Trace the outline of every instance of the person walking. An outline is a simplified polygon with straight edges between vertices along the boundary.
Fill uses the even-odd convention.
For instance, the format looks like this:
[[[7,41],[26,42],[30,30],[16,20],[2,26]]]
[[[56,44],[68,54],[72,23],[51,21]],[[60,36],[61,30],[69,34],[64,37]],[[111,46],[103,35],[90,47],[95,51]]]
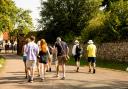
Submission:
[[[57,77],[59,77],[59,67],[61,64],[62,68],[62,72],[63,74],[61,79],[64,80],[65,78],[65,64],[67,60],[68,57],[69,49],[66,43],[67,42],[61,41],[61,38],[59,37],[57,37],[57,41],[55,43],[55,47],[57,51],[57,70],[56,68],[57,73]]]
[[[25,70],[25,76],[26,74],[25,78],[27,78],[27,69],[26,64],[27,56],[26,49],[27,45],[30,41],[30,39],[28,37],[25,41],[25,45],[24,43],[22,50],[23,55],[23,59]]]
[[[40,58],[38,53],[36,65],[37,67],[37,76],[40,77],[40,71],[39,60]],[[39,53],[41,50],[40,39],[37,43],[37,44],[39,48]]]
[[[49,55],[48,59],[47,68],[46,72],[51,72],[52,61],[53,57],[53,47],[49,44],[48,48],[49,50],[50,55]]]
[[[40,60],[39,58],[40,71],[40,76],[42,81],[44,81],[45,77],[45,72],[47,65],[49,55],[50,55],[47,44],[45,40],[46,39],[41,39],[40,45],[41,49],[40,53],[39,51]]]
[[[92,43],[95,43],[91,40],[89,40],[88,43],[89,45],[87,47],[87,52],[88,58],[89,68],[89,72],[91,72],[91,67],[93,67],[93,73],[97,72],[96,71],[96,53],[97,49],[95,45]],[[94,66],[91,66],[92,65]]]
[[[80,58],[82,54],[82,48],[81,48],[78,40],[75,40],[75,44],[73,46],[72,50],[72,54],[74,57],[76,64],[76,68],[77,66],[76,71],[77,72],[79,72],[80,62]]]
[[[31,36],[30,39],[31,40],[27,45],[26,49],[27,59],[26,64],[28,76],[28,82],[32,82],[31,83],[33,82],[34,74],[34,70],[36,65],[37,57],[39,51],[39,47],[38,46],[34,41],[35,41],[35,37],[33,36]]]

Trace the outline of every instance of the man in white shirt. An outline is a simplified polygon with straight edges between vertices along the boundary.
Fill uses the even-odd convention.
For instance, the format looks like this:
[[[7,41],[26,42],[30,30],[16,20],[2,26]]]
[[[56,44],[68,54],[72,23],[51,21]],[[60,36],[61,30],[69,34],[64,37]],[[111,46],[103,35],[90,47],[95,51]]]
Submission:
[[[28,75],[28,82],[33,82],[34,73],[34,69],[36,65],[37,58],[38,52],[39,54],[39,49],[38,45],[33,41],[35,41],[35,37],[33,36],[30,37],[31,42],[28,43],[26,49],[27,59],[26,63]]]

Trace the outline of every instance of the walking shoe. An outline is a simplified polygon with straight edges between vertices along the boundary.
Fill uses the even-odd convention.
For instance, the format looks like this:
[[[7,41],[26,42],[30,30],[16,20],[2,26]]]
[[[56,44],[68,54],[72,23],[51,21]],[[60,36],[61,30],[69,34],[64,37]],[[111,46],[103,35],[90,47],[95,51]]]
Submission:
[[[90,74],[91,70],[90,68],[88,72],[89,72]]]
[[[55,75],[55,77],[59,77],[59,75]]]
[[[47,69],[46,72],[49,72]]]
[[[79,68],[78,66],[76,72],[79,72]]]
[[[51,72],[51,68],[49,68],[49,72]]]
[[[41,78],[41,82],[44,82],[44,78]]]
[[[40,77],[40,74],[38,74],[37,77]]]
[[[33,83],[33,80],[31,80],[30,83]]]
[[[93,73],[97,72],[95,71],[97,70],[93,69]]]
[[[27,79],[27,76],[25,76],[25,79]]]
[[[62,77],[61,80],[65,80],[65,77]]]
[[[28,82],[32,81],[31,80],[31,76],[28,76]]]

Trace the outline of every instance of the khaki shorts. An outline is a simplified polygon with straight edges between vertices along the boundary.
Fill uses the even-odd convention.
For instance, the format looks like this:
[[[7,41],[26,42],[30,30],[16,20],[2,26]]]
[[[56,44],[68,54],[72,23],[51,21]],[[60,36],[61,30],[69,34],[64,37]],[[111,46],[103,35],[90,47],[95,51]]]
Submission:
[[[36,61],[34,60],[27,60],[26,63],[26,67],[29,68],[35,68],[36,64]]]
[[[65,64],[67,60],[66,56],[58,56],[57,59],[59,65]]]

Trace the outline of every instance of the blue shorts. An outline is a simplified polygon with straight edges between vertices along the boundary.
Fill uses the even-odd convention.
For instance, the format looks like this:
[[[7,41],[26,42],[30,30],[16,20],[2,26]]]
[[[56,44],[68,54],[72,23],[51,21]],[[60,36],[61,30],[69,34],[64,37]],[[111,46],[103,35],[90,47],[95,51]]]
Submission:
[[[25,62],[26,64],[27,56],[23,56],[23,62]]]
[[[88,62],[95,63],[96,61],[96,57],[88,57]]]

